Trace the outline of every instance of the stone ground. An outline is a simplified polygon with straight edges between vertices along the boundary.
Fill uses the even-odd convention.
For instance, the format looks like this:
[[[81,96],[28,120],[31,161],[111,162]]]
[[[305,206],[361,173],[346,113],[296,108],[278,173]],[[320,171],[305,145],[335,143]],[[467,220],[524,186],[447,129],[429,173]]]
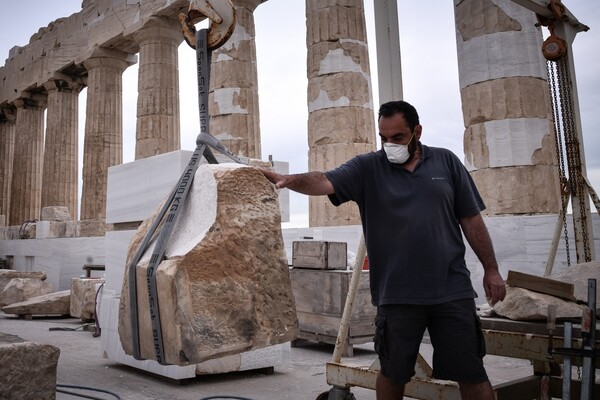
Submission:
[[[325,380],[325,363],[330,361],[333,353],[333,346],[307,342],[303,342],[291,349],[290,361],[286,365],[278,366],[269,374],[264,371],[249,371],[199,377],[180,383],[149,374],[143,371],[115,363],[101,356],[100,337],[93,337],[92,332],[82,330],[83,323],[77,319],[35,317],[31,321],[0,313],[0,331],[19,336],[25,340],[49,344],[59,347],[61,351],[58,366],[57,383],[95,387],[113,392],[125,400],[171,399],[184,400],[198,400],[214,396],[236,396],[256,400],[314,400],[321,393],[330,389]],[[529,375],[532,370],[528,361],[489,356],[485,360],[493,384]],[[342,359],[344,363],[369,366],[375,358],[372,342],[354,347],[354,357]],[[376,400],[374,391],[363,388],[352,388],[357,400]],[[427,361],[431,359],[431,346],[424,342],[421,352]],[[69,400],[82,398],[57,392],[57,400]],[[101,393],[87,392],[87,394],[103,399],[114,399],[115,397]],[[55,330],[55,328],[78,329],[74,330]]]

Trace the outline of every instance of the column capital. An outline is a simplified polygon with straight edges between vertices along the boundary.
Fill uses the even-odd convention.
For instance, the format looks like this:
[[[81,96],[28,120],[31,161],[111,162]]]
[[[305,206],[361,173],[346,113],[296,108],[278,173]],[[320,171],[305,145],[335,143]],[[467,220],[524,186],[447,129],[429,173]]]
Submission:
[[[88,54],[88,57],[81,62],[87,70],[104,66],[118,69],[122,72],[127,68],[137,62],[137,57],[136,55],[114,50],[103,48],[97,48]]]
[[[173,45],[177,46],[185,39],[182,30],[181,25],[178,20],[171,19],[166,17],[153,16],[138,30],[132,34],[134,39],[139,45],[143,45],[146,42],[150,41],[163,42],[167,41],[172,43]]]
[[[47,104],[47,96],[42,94],[34,93],[23,92],[23,97],[18,98],[13,101],[13,103],[18,110],[23,108],[28,109],[41,108],[45,108]]]
[[[1,107],[0,108],[0,123],[8,122],[9,123],[15,123],[16,119],[16,109],[14,105],[6,105]]]
[[[65,75],[64,76],[56,77],[43,84],[43,85],[47,92],[57,91],[60,92],[71,92],[78,93],[84,88],[85,84],[81,78],[72,77]]]

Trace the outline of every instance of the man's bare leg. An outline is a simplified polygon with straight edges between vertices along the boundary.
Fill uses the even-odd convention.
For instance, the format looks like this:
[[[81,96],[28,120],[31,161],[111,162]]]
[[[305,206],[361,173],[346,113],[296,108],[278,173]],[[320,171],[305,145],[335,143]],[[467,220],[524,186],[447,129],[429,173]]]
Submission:
[[[478,384],[459,383],[459,386],[462,400],[494,400],[495,397],[493,391],[492,387],[489,381],[485,381],[487,382],[477,383]]]
[[[399,400],[403,399],[404,388],[404,384],[396,384],[392,382],[387,378],[380,373],[378,373],[376,380],[376,400]]]

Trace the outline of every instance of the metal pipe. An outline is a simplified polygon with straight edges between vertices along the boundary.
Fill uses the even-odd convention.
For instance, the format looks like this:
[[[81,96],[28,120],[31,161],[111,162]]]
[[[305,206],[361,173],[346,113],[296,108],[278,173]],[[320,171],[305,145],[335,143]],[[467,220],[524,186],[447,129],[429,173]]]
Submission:
[[[566,354],[563,359],[563,372],[562,399],[570,399],[571,387],[572,372],[572,368],[571,357]],[[564,347],[567,349],[571,348],[572,336],[572,322],[564,322]]]

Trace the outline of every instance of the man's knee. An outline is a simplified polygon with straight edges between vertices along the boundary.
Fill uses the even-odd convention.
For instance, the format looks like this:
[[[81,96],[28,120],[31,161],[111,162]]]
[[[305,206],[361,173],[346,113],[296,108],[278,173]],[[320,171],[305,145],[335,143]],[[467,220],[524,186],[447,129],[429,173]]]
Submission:
[[[464,383],[458,382],[459,386],[462,400],[494,400],[494,395],[492,387],[489,381],[478,383]]]
[[[376,380],[376,400],[397,400],[403,398],[404,388],[405,384],[397,384],[393,382],[380,373],[378,373]]]

